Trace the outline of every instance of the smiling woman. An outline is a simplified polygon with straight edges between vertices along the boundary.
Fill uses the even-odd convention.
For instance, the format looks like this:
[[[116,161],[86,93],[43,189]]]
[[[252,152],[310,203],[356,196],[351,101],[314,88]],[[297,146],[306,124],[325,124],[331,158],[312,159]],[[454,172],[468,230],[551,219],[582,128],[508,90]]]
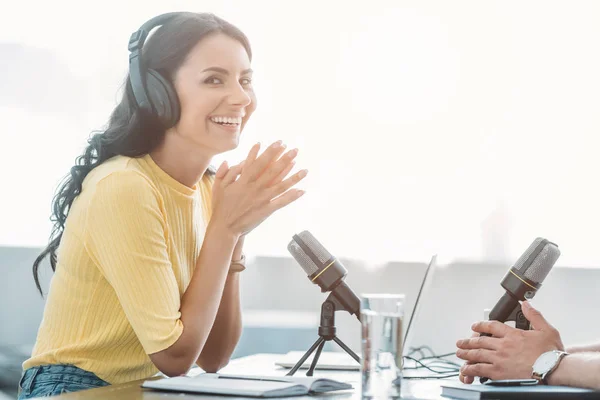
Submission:
[[[24,370],[19,387],[20,400],[147,378],[160,371],[170,376],[184,374],[195,362],[206,371],[216,371],[227,363],[241,334],[239,287],[239,272],[244,269],[242,248],[245,236],[276,211],[298,199],[304,192],[293,188],[306,174],[306,169],[289,176],[297,152],[276,141],[260,155],[260,144],[253,146],[243,163],[229,167],[225,161],[215,173],[210,167],[212,157],[237,147],[243,128],[257,106],[251,82],[251,50],[246,36],[231,24],[211,14],[167,13],[149,21],[130,37],[130,72],[123,98],[111,116],[107,130],[92,137],[87,148],[55,195],[53,211],[54,229],[48,245],[34,263],[34,275],[41,293],[37,273],[41,261],[49,255],[54,273],[33,353],[23,366]],[[150,31],[158,26],[156,33],[143,45]]]

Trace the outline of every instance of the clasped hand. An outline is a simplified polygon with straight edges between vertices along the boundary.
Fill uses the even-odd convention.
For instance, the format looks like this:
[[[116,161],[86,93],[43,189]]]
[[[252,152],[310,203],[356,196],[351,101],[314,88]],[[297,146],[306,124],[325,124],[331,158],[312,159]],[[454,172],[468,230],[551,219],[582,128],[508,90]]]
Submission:
[[[302,170],[286,178],[294,166],[298,151],[295,149],[285,152],[286,146],[280,141],[271,144],[259,157],[260,143],[255,144],[251,149],[246,159],[237,165],[230,167],[225,160],[216,172],[213,188],[213,211],[211,221],[221,224],[232,234],[242,236],[250,232],[276,211],[288,205],[302,196],[304,191],[293,187],[307,175],[307,170]]]

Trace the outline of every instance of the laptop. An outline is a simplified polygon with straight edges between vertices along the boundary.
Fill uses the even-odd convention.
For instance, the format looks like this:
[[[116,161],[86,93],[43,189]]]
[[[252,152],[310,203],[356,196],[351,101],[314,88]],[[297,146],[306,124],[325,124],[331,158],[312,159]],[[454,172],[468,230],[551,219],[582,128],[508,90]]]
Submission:
[[[414,307],[409,320],[403,343],[403,356],[407,356],[410,352],[415,330],[413,325],[418,318],[422,304],[422,299],[431,289],[432,284],[437,261],[437,255],[433,255],[426,269],[425,274],[418,292]],[[328,370],[343,370],[356,371],[360,370],[360,364],[355,361],[351,356],[344,352],[330,352],[322,351],[315,369]],[[275,362],[276,366],[292,369],[305,353],[304,351],[290,351]],[[315,350],[303,364],[299,369],[308,369],[316,352]]]

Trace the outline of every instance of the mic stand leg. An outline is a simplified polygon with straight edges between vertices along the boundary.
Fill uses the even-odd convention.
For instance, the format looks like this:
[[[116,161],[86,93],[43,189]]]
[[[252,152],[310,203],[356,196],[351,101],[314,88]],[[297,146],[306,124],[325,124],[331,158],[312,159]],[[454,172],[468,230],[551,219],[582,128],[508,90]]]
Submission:
[[[311,347],[302,357],[295,365],[286,375],[287,376],[291,376],[299,369],[314,350],[319,346],[319,350],[318,354],[320,355],[320,351],[322,348],[324,344],[325,340],[321,337],[319,337]],[[317,358],[316,356],[314,360],[313,358],[313,364]]]
[[[325,343],[332,340],[336,343],[354,359],[359,363],[361,362],[359,357],[345,344],[336,336],[335,319],[335,314],[336,308],[341,306],[336,300],[335,298],[330,295],[322,305],[321,310],[321,314],[319,330],[319,337],[310,348],[286,375],[287,376],[292,376],[303,364],[314,351],[317,350],[309,368],[305,376],[313,376],[313,374]]]
[[[322,340],[316,351],[315,355],[311,364],[311,365],[306,374],[306,376],[313,376],[314,371],[319,358],[325,343],[325,340]]]
[[[336,336],[334,336],[333,339],[336,343],[352,357],[359,363],[361,362],[359,357],[348,347]]]

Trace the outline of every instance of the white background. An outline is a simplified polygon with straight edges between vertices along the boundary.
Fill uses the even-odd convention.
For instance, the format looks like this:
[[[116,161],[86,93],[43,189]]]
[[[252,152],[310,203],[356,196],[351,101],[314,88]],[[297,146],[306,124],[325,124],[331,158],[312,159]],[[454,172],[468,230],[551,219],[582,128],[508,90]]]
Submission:
[[[254,52],[255,87],[260,106],[248,125],[238,149],[217,159],[240,160],[256,140],[266,144],[278,139],[300,149],[298,167],[311,171],[302,186],[308,192],[301,200],[271,217],[248,238],[248,255],[287,255],[286,246],[292,235],[307,228],[334,254],[378,263],[389,260],[426,260],[433,251],[443,259],[515,260],[538,235],[558,242],[563,254],[558,264],[572,266],[600,266],[597,226],[600,222],[598,139],[600,121],[600,2],[592,1],[298,1],[237,1],[12,2],[0,28],[0,44],[21,44],[16,56],[0,56],[0,167],[2,183],[0,197],[0,246],[42,246],[48,241],[51,197],[57,184],[81,152],[91,131],[102,128],[116,102],[127,68],[127,43],[130,33],[158,13],[177,10],[213,12],[240,27],[249,36]]]

